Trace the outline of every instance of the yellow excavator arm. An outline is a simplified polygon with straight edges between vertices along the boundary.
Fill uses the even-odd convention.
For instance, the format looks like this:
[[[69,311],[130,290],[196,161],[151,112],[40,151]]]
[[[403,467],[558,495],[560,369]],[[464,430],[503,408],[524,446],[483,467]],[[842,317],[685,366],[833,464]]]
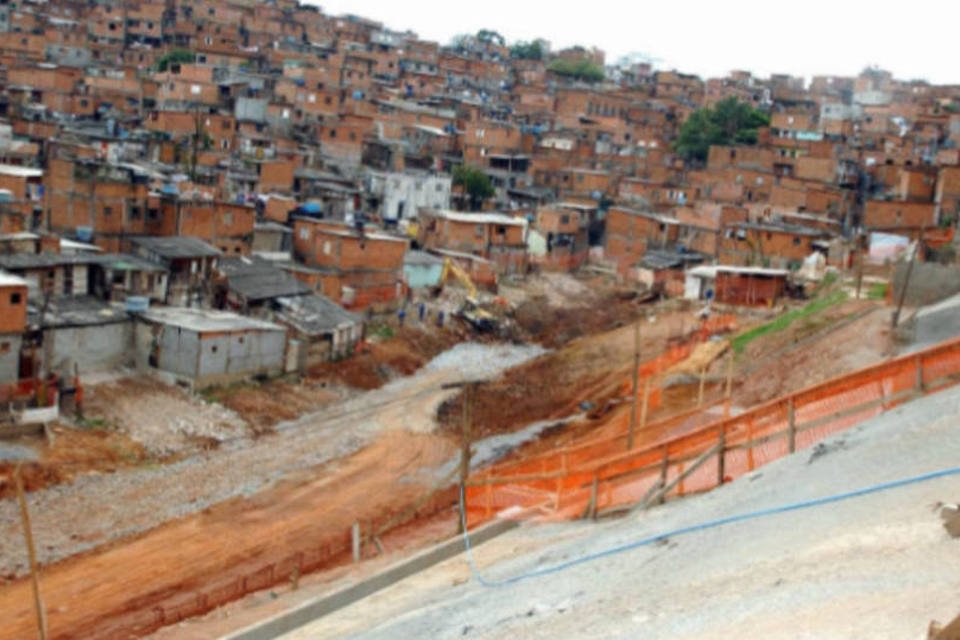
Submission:
[[[444,262],[444,268],[441,280],[444,285],[452,274],[468,292],[468,297],[476,301],[478,295],[478,291],[470,276],[458,265],[449,258],[446,258]]]

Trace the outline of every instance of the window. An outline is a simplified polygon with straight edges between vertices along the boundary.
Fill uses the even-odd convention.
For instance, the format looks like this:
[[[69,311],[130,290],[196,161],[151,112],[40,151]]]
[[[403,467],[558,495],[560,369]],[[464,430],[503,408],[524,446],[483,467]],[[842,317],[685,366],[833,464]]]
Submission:
[[[500,235],[505,235],[506,233],[506,226],[500,224],[497,228],[497,234]]]
[[[484,225],[480,224],[477,224],[475,230],[475,235],[478,237],[482,237],[484,234]]]
[[[565,225],[569,224],[570,220],[570,219],[569,215],[565,214],[563,215],[562,215],[560,220],[561,224]]]
[[[10,305],[17,305],[21,304],[22,300],[22,295],[18,292],[14,292],[16,293],[11,293],[10,298]]]
[[[107,206],[103,207],[102,212],[103,216],[108,217],[112,215],[112,208],[110,207],[105,207]]]
[[[0,354],[5,354],[10,352],[11,344],[10,342],[3,342],[1,343],[0,344]]]
[[[800,246],[801,242],[801,241],[800,237],[794,237],[793,240],[793,245],[796,246]]]
[[[130,219],[139,219],[141,216],[141,210],[139,206],[130,206]]]
[[[334,130],[330,130],[329,135],[330,138],[336,138],[336,131]]]
[[[233,217],[232,212],[226,212],[223,217],[224,224],[225,224],[229,226],[233,224]]]

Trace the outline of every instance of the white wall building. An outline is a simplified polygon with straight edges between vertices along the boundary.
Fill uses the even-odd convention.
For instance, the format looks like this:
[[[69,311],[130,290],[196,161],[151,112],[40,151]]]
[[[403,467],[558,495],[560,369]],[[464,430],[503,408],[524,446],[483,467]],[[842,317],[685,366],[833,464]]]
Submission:
[[[384,220],[393,222],[417,218],[419,208],[450,209],[452,178],[449,174],[418,172],[396,172],[392,173],[372,172],[369,175],[369,192],[380,199],[380,214]]]

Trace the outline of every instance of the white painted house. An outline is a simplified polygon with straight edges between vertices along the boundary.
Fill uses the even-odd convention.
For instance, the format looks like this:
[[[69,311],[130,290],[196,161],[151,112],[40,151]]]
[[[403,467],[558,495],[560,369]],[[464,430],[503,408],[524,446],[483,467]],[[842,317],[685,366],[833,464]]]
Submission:
[[[395,223],[407,219],[415,219],[420,208],[449,209],[452,185],[452,178],[450,174],[406,171],[408,172],[369,172],[369,193],[380,200],[380,215],[386,221]]]

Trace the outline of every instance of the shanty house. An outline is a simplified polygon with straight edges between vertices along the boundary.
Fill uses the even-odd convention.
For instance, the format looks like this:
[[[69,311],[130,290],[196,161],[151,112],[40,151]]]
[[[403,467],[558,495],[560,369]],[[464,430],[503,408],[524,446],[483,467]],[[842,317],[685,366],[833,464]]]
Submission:
[[[360,316],[345,310],[324,296],[311,294],[301,296],[277,298],[274,302],[276,308],[275,317],[276,321],[290,327],[298,345],[304,349],[305,355],[295,359],[309,366],[331,360],[337,360],[351,355],[364,334],[364,324]]]
[[[501,273],[523,273],[527,268],[527,220],[498,213],[468,213],[424,208],[421,212],[418,241],[425,249],[440,249],[474,255],[494,262]]]
[[[0,271],[0,384],[16,382],[19,378],[19,364],[22,335],[26,327],[27,309],[27,283],[24,279]]]
[[[211,296],[212,290],[211,284],[214,269],[220,255],[220,251],[199,239],[185,236],[172,236],[170,237],[136,237],[130,239],[131,249],[135,255],[163,266],[169,271],[168,284],[163,302],[173,306],[198,306]]]
[[[685,298],[695,300],[714,300],[720,303],[750,306],[771,306],[786,293],[789,270],[754,267],[722,266],[699,266],[687,271],[685,283]]]
[[[176,381],[197,388],[229,383],[255,376],[270,376],[282,374],[285,366],[286,344],[286,331],[279,325],[226,312],[188,308],[155,308],[138,314],[135,332],[138,367],[168,374]]]

